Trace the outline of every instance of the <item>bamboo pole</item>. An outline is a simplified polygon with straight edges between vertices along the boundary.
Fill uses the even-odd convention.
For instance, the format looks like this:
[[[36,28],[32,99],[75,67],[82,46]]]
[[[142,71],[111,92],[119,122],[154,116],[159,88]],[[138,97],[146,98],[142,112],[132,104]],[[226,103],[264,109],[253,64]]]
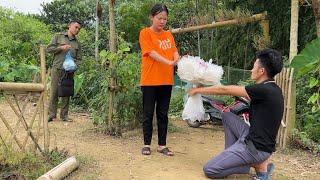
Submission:
[[[31,129],[33,128],[33,124],[36,118],[36,116],[39,110],[40,105],[39,104],[42,98],[43,94],[42,93],[38,101],[37,102],[37,106],[35,111],[31,119],[31,121],[29,125],[30,130]],[[26,136],[23,142],[23,146],[25,149],[28,140],[29,134],[28,136],[28,131],[26,135]],[[38,142],[37,136],[36,134],[36,138]]]
[[[22,113],[24,113],[26,109],[27,106],[30,93],[29,93],[24,101],[24,104],[22,106]],[[17,122],[14,128],[13,129],[14,135],[16,135],[19,129],[18,130],[19,126],[19,123],[20,125],[21,119],[23,117],[20,117]],[[10,138],[10,143],[13,139],[13,134]],[[5,98],[9,98],[5,95],[4,96]]]
[[[79,163],[73,155],[72,157],[71,157],[67,159],[63,162],[46,173],[37,179],[40,180],[58,180],[62,179],[79,167]]]
[[[22,107],[22,113],[24,113],[28,103],[29,99],[30,95],[31,97],[31,92],[30,92],[26,95],[23,106]],[[20,117],[17,122],[14,128],[14,133],[16,134],[18,130],[18,127],[21,121],[21,118],[23,117]],[[36,82],[36,78],[37,76],[35,74],[33,81],[34,84]],[[14,139],[12,138],[9,140],[11,141]],[[22,146],[25,148],[25,145]],[[6,95],[5,98],[7,98]],[[17,95],[16,93],[15,95]]]
[[[1,118],[3,122],[11,134],[13,134],[13,131],[10,125],[0,111],[0,120]],[[22,145],[16,136],[13,136],[15,141],[16,141],[17,144],[20,149],[23,150]]]
[[[285,106],[286,108],[286,92],[284,88],[285,77],[284,76],[286,73],[287,69],[285,68],[284,68],[281,73],[280,76],[279,86],[281,89],[283,94],[284,100],[284,109],[283,118],[281,120],[281,126],[279,130],[278,129],[279,133],[279,145],[281,148],[283,141],[283,129],[285,125],[284,120],[285,122],[286,117],[285,114],[286,116],[285,110],[286,110]]]
[[[44,113],[43,112],[43,117],[42,122],[43,120],[44,136],[44,151],[47,152],[49,151],[49,146],[48,123],[48,109],[47,92],[46,83],[47,85],[46,76],[46,68],[45,51],[45,47],[46,46],[42,45],[40,47],[40,56],[41,74],[41,82],[44,88],[43,95],[43,101],[42,99],[43,107],[42,105],[43,109]]]
[[[284,139],[284,147],[286,146],[287,138],[289,138],[290,137],[292,132],[290,131],[293,129],[294,125],[294,121],[291,121],[295,119],[295,117],[292,117],[292,112],[294,112],[293,116],[294,114],[295,116],[295,104],[291,104],[295,102],[296,102],[295,95],[296,94],[292,94],[292,90],[295,90],[295,86],[293,86],[293,77],[294,69],[291,68],[290,74],[288,79],[289,83],[288,88],[288,103],[287,105],[288,109],[286,113],[287,113],[287,121],[286,123],[288,127],[284,130],[284,134],[285,138]],[[288,130],[289,132],[289,137],[288,134]]]
[[[261,29],[262,27],[264,39],[262,48],[264,49],[265,48],[269,46],[270,42],[270,34],[269,36],[270,32],[269,25],[269,20],[265,19],[260,22]]]
[[[170,30],[172,34],[176,34],[188,32],[191,32],[204,29],[209,29],[221,27],[226,26],[237,25],[241,24],[245,24],[253,22],[261,21],[262,20],[266,20],[267,16],[267,12],[262,12],[264,13],[256,14],[250,17],[240,18],[225,21],[202,25],[189,27],[185,28],[180,28],[172,29]]]
[[[21,109],[15,96],[13,97],[15,97],[15,101],[18,108],[19,112],[17,110],[13,105],[13,103],[9,100],[7,100],[7,101],[14,112],[17,115],[18,119],[20,115],[22,118],[22,122],[23,126],[28,133],[30,137],[34,143],[35,145],[43,155],[43,152],[41,148],[35,138],[32,132],[29,128],[27,123],[21,111]]]
[[[37,92],[41,92],[45,89],[44,88],[43,84],[35,83],[18,83],[4,82],[0,82],[0,90],[9,91],[18,91]]]

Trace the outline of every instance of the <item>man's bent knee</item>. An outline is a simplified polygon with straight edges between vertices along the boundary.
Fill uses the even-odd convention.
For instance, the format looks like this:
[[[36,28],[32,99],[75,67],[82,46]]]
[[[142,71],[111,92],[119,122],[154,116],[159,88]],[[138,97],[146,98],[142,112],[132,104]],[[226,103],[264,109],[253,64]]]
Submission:
[[[204,173],[206,177],[211,178],[217,178],[221,177],[221,170],[217,169],[219,168],[212,167],[212,164],[210,167],[207,163],[203,168]]]

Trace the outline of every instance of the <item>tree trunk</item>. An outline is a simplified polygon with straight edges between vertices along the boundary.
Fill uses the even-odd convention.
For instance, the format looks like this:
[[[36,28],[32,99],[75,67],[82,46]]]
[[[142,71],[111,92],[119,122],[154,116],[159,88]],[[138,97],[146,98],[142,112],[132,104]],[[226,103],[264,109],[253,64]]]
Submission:
[[[297,55],[297,51],[298,33],[298,25],[299,7],[299,0],[292,0],[291,3],[291,20],[290,37],[290,49],[289,58],[290,62],[292,61],[293,57]]]
[[[320,37],[320,0],[312,0],[312,5],[315,18],[316,27],[317,33],[317,37]]]
[[[283,143],[282,147],[283,149],[286,145],[286,141],[292,136],[293,130],[295,126],[296,116],[296,84],[293,80],[291,86],[291,94],[290,91],[290,86],[289,88],[287,93],[288,93],[287,103],[285,104],[290,104],[290,109],[286,117],[286,127],[283,139]],[[298,27],[299,7],[299,0],[292,0],[291,3],[291,17],[290,38],[290,47],[289,60],[291,64],[292,59],[297,55],[298,49],[297,51],[298,35]]]
[[[98,61],[99,61],[99,24],[100,18],[98,16],[98,10],[99,4],[99,0],[97,0],[96,3],[96,24],[95,39],[95,60]]]
[[[110,37],[109,42],[110,50],[112,53],[116,53],[116,36],[115,19],[115,14],[114,10],[115,0],[109,0],[109,15],[110,31]],[[111,66],[111,63],[110,64]]]
[[[116,38],[115,19],[115,14],[114,10],[115,0],[109,0],[109,15],[110,31],[109,42],[110,50],[112,53],[116,53]],[[115,81],[113,76],[111,73],[110,84],[109,82],[110,89],[109,94],[108,119],[108,124],[109,130],[113,131],[113,123],[112,119],[113,115],[113,99],[115,95],[115,92],[113,88],[111,87],[115,87]],[[113,63],[114,62],[110,61],[109,67],[111,71],[112,73],[113,71]]]
[[[197,33],[198,47],[198,56],[201,57],[201,49],[200,34],[200,30],[198,30]],[[198,16],[199,1],[200,0],[196,0],[196,16]]]

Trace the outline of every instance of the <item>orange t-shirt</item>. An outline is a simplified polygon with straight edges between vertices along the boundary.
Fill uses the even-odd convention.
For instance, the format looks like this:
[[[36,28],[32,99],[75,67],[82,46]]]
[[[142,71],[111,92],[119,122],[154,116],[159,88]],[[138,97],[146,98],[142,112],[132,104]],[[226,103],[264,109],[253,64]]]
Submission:
[[[157,61],[153,59],[148,54],[153,50],[160,54],[162,56],[169,60],[174,61],[174,54],[177,50],[176,45],[174,39],[172,35],[169,31],[164,31],[160,33],[155,32],[149,28],[145,28],[140,31],[139,41],[141,49],[142,57],[141,70],[140,85],[143,86],[171,85],[173,85],[174,81],[174,77],[173,75],[174,67]]]

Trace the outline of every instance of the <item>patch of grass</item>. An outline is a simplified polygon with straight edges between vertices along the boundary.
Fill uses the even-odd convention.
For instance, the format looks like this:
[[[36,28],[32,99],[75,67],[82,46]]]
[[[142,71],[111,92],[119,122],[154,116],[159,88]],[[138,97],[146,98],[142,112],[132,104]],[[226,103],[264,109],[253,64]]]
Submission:
[[[80,165],[79,169],[76,171],[70,174],[67,179],[74,179],[91,180],[95,180],[99,179],[99,174],[101,174],[98,164],[94,159],[87,156],[79,155],[77,155],[76,158],[78,161]]]
[[[1,144],[0,149],[0,178],[6,178],[4,177],[18,176],[23,177],[26,179],[36,179],[54,167],[59,164],[65,159],[67,154],[64,152],[54,150],[50,152],[44,157],[34,153],[28,152],[24,153],[15,151],[10,148],[5,148],[5,146]]]
[[[183,132],[183,128],[176,125],[169,121],[168,126],[168,132],[173,133],[182,133]]]
[[[83,176],[83,180],[98,180],[99,178],[100,177],[96,174],[89,174],[91,175],[87,175]]]
[[[81,165],[89,165],[93,164],[94,161],[90,158],[85,156],[78,155],[76,158],[79,162]]]
[[[311,153],[316,155],[320,155],[320,144],[315,142],[310,138],[308,133],[306,132],[301,132],[296,129],[294,129],[293,133],[293,137],[291,138],[290,143],[291,147],[298,149],[302,149],[307,151]]]

